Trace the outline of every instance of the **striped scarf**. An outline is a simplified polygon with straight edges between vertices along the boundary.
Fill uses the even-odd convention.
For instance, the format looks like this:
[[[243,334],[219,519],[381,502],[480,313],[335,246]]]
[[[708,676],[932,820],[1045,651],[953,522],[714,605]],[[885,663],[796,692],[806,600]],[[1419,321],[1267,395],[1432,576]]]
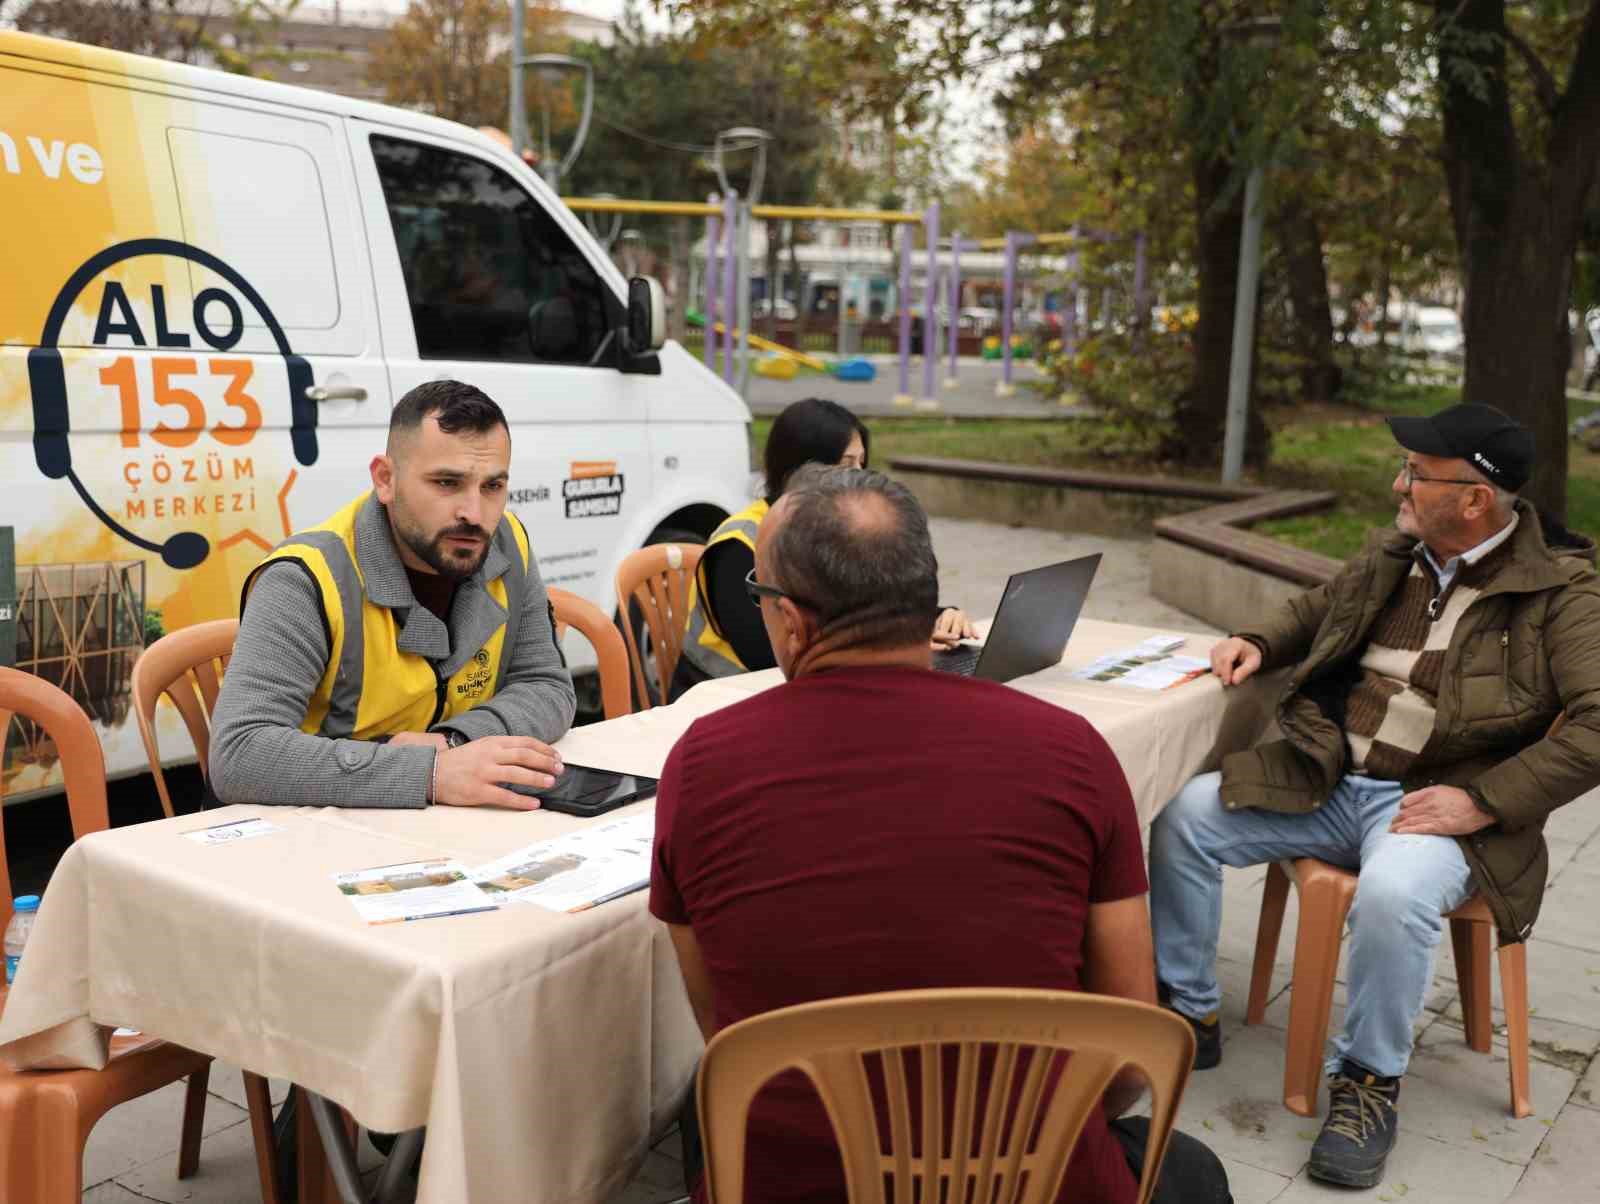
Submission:
[[[1444,656],[1460,618],[1510,556],[1509,539],[1472,564],[1462,564],[1446,590],[1438,593],[1438,579],[1418,543],[1410,572],[1375,621],[1359,663],[1360,675],[1347,697],[1346,728],[1351,756],[1347,771],[1384,781],[1402,781],[1433,732]]]

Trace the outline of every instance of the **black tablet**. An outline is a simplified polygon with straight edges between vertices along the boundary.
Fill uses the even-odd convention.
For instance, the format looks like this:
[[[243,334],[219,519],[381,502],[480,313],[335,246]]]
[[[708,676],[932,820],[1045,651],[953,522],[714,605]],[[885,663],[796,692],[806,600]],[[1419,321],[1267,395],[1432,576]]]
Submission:
[[[552,787],[543,790],[511,784],[509,789],[538,798],[543,809],[588,817],[596,816],[655,794],[657,787],[657,779],[565,763],[564,771]]]

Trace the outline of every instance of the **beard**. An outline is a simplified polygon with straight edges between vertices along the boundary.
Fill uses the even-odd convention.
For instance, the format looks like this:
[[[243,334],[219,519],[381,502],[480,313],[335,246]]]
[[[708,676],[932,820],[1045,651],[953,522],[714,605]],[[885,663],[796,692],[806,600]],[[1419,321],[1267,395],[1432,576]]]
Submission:
[[[395,529],[404,543],[416,556],[442,576],[457,581],[465,580],[475,574],[485,561],[489,548],[489,533],[469,524],[460,524],[446,528],[431,536],[415,528],[401,516],[396,515]],[[445,541],[451,537],[475,538],[481,542],[477,551],[450,548]]]

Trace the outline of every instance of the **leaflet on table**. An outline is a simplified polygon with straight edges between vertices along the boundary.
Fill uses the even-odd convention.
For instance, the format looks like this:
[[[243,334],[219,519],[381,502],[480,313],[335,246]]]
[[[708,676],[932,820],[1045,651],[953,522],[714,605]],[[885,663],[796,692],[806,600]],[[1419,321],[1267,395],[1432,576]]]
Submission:
[[[369,924],[382,924],[494,910],[495,904],[472,880],[465,866],[451,859],[437,859],[391,865],[335,874],[335,884]]]
[[[261,837],[282,831],[281,827],[259,817],[249,817],[182,833],[189,840],[210,847]]]
[[[549,840],[533,843],[474,870],[471,877],[487,896],[499,903],[527,902],[562,912],[577,912],[648,886],[654,833],[654,809],[617,820],[580,829]]]
[[[1199,657],[1176,655],[1174,651],[1187,641],[1182,637],[1157,636],[1146,640],[1137,646],[1100,657],[1071,675],[1076,679],[1105,682],[1151,690],[1167,689],[1210,672],[1209,660]]]

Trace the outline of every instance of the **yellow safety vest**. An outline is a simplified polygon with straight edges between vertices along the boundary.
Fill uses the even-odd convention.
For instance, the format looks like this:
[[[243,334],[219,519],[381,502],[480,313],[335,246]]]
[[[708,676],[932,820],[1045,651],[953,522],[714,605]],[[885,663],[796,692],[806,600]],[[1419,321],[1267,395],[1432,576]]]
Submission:
[[[724,677],[746,672],[746,668],[732,647],[716,628],[714,617],[702,601],[708,591],[706,574],[707,558],[702,555],[689,596],[689,622],[683,654],[697,668],[710,677]],[[720,542],[731,540],[742,543],[754,553],[757,532],[769,509],[766,499],[759,500],[723,521],[707,541],[706,554]]]
[[[484,583],[487,592],[509,616],[451,678],[442,679],[429,659],[398,647],[403,626],[392,609],[368,600],[364,574],[356,554],[357,519],[371,492],[358,498],[320,525],[288,537],[254,569],[244,585],[240,614],[257,574],[274,561],[299,563],[317,584],[330,653],[327,667],[310,700],[300,729],[310,734],[365,740],[406,731],[423,731],[492,697],[515,644],[515,628],[521,614],[530,558],[529,538],[518,520],[506,512],[492,540],[511,564],[506,572]]]

